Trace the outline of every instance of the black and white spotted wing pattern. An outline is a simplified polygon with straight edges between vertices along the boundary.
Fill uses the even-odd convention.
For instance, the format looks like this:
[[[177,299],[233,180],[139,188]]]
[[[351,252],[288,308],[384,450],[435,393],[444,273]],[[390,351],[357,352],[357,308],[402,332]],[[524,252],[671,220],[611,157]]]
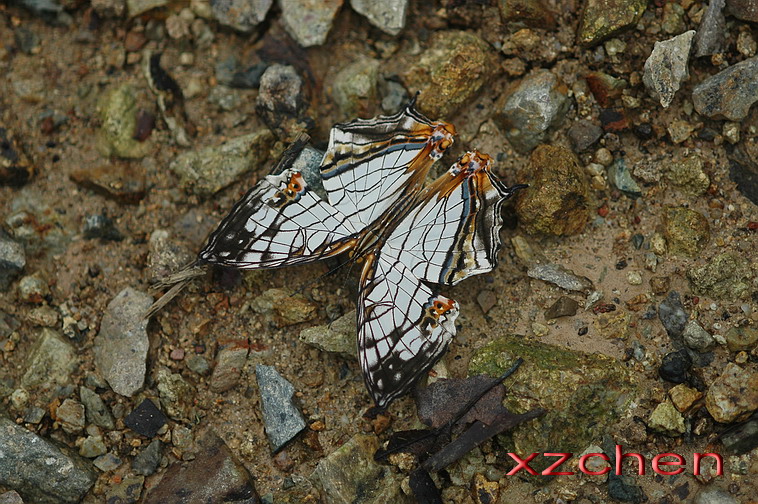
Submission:
[[[261,268],[272,268],[309,262],[341,252],[340,245],[350,240],[356,231],[351,222],[337,210],[311,192],[300,172],[289,169],[278,175],[270,175],[264,178],[241,199],[213,233],[198,257],[199,261],[244,269]]]
[[[469,276],[493,270],[496,264],[496,255],[500,245],[499,232],[503,222],[499,213],[502,202],[523,186],[505,187],[490,171],[490,157],[475,152],[465,154],[441,177],[420,194],[411,209],[396,221],[393,228],[379,246],[379,250],[371,254],[363,270],[358,320],[359,354],[367,386],[378,406],[384,406],[407,391],[440,357],[455,334],[454,322],[459,312],[458,303],[442,296],[423,282],[452,285]]]
[[[332,128],[328,147],[321,168],[323,184],[331,204],[350,219],[357,228],[369,226],[400,199],[413,194],[422,187],[430,167],[453,144],[454,126],[443,122],[433,122],[416,111],[411,103],[404,110],[392,116],[383,116],[369,120],[358,119]]]

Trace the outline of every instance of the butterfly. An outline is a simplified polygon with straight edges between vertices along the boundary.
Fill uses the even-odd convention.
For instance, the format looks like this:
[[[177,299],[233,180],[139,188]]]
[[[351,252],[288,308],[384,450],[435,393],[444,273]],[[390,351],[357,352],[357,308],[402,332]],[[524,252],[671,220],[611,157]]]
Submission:
[[[352,260],[362,263],[357,314],[359,360],[367,388],[377,406],[382,408],[406,393],[441,357],[454,335],[460,307],[456,301],[438,294],[439,285],[454,285],[472,275],[489,272],[496,266],[502,225],[501,204],[525,185],[505,186],[491,171],[492,158],[475,150],[462,155],[449,170],[430,185],[424,186],[429,169],[452,146],[456,128],[444,121],[432,121],[416,110],[413,100],[398,114],[337,124],[331,130],[328,146],[319,171],[328,202],[319,197],[301,172],[286,164],[280,173],[266,176],[240,199],[208,239],[198,256],[198,262],[244,269],[276,268],[307,263],[347,253]]]

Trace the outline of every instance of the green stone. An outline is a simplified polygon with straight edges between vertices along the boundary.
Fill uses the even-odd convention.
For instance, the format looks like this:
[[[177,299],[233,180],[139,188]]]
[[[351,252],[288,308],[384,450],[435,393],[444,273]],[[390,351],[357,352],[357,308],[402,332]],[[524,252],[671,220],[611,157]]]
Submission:
[[[695,155],[667,164],[666,176],[671,183],[682,188],[686,192],[694,196],[698,196],[704,194],[707,190],[710,184],[710,179],[703,169],[703,161],[701,157]]]
[[[133,138],[137,123],[137,102],[134,88],[128,84],[123,84],[105,92],[98,101],[97,110],[102,124],[96,135],[96,146],[102,155],[133,159],[144,157],[151,150],[149,141],[141,142]]]
[[[678,436],[683,434],[686,430],[683,415],[669,402],[665,402],[658,405],[652,413],[648,422],[648,426],[654,430],[670,436]]]
[[[357,434],[342,446],[320,461],[310,479],[321,487],[326,501],[359,504],[383,504],[387,502],[398,502],[401,497],[399,478],[387,467],[374,462],[374,455],[379,445],[375,435]]]
[[[231,139],[223,144],[181,154],[170,164],[170,168],[180,179],[180,185],[186,191],[205,197],[210,196],[233,183],[249,172],[263,168],[264,161],[268,158],[269,152],[274,140],[273,134],[269,130],[264,128],[253,133]],[[263,169],[264,174],[268,170]]]
[[[562,451],[580,453],[595,439],[600,439],[626,411],[630,402],[639,395],[638,387],[629,370],[616,360],[602,355],[593,355],[527,340],[523,337],[513,335],[497,339],[478,350],[471,359],[468,371],[469,376],[484,373],[496,377],[511,367],[517,357],[523,358],[524,362],[515,374],[506,381],[509,391],[504,404],[512,412],[520,414],[538,407],[548,410],[544,416],[519,426],[511,433],[501,437],[501,441],[520,454],[545,451],[546,446],[560,447]]]
[[[663,210],[662,220],[669,254],[682,255],[689,257],[696,257],[706,246],[710,238],[710,229],[707,219],[700,213],[684,207],[668,207]]]
[[[744,299],[748,297],[751,291],[751,280],[755,275],[756,266],[751,264],[747,258],[731,253],[723,253],[706,262],[703,266],[688,270],[687,275],[693,290],[696,294],[718,299]]]
[[[590,47],[610,38],[631,27],[635,26],[642,16],[647,6],[647,0],[585,0],[585,5],[581,17],[577,40],[579,44],[585,47]]]
[[[58,332],[48,328],[44,328],[40,332],[36,341],[30,352],[25,365],[26,371],[21,380],[21,386],[26,388],[39,387],[53,391],[56,387],[71,383],[71,376],[79,364],[76,355],[72,346],[62,338]]]

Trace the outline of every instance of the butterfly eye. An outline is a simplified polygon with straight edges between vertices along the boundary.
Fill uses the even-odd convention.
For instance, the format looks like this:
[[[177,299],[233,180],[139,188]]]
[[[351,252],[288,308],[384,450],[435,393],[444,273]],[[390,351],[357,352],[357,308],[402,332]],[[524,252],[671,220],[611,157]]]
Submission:
[[[296,183],[293,183],[292,185],[292,189],[295,191],[299,191],[300,189],[300,185]]]

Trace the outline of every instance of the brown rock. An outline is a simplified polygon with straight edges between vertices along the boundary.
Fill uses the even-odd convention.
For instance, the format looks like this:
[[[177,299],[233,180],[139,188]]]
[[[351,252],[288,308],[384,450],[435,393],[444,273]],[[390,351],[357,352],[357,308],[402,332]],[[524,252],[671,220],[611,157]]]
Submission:
[[[742,420],[749,416],[754,410],[758,409],[758,373],[741,368],[730,361],[725,368],[721,376],[714,381],[709,388],[706,395],[706,408],[716,421],[723,423],[729,423]]]
[[[530,233],[542,233],[556,235],[570,235],[580,233],[589,219],[589,187],[584,172],[580,166],[576,157],[571,151],[563,147],[541,145],[536,148],[531,155],[526,182],[531,187],[520,192],[516,205],[516,212],[522,225]]]
[[[201,442],[202,448],[193,461],[187,463],[177,462],[170,466],[160,481],[145,497],[144,504],[160,504],[180,501],[186,504],[199,504],[209,502],[232,502],[250,504],[257,504],[261,502],[254,485],[253,478],[241,462],[237,460],[221,438],[211,431]]]
[[[484,84],[500,70],[495,54],[483,40],[469,32],[457,31],[440,31],[433,34],[429,42],[429,48],[418,57],[400,77],[407,89],[420,91],[418,105],[421,111],[433,118],[448,117],[476,95]]]

